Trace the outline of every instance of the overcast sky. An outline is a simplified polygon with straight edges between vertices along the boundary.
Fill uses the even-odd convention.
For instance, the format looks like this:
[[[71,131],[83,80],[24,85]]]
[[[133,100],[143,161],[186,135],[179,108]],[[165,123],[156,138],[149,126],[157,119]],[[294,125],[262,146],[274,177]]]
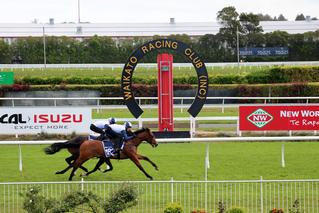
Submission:
[[[238,13],[244,12],[249,13],[249,12],[267,14],[273,17],[282,14],[289,20],[294,20],[297,14],[302,14],[319,18],[319,0],[225,0],[132,0],[0,0],[0,23],[29,23],[36,19],[41,23],[49,22],[49,18],[55,18],[55,23],[68,22],[78,22],[78,1],[80,1],[80,20],[83,22],[100,23],[107,22],[169,22],[170,18],[174,17],[176,22],[183,22],[216,21],[216,13],[223,8],[227,6],[234,6]]]

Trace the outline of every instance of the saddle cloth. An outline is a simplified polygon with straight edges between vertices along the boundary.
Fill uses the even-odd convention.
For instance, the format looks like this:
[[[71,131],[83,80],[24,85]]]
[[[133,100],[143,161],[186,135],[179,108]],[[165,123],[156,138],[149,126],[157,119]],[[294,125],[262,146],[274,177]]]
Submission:
[[[115,155],[116,153],[112,142],[108,140],[104,140],[103,142],[102,140],[103,147],[105,154],[106,157],[111,157]]]

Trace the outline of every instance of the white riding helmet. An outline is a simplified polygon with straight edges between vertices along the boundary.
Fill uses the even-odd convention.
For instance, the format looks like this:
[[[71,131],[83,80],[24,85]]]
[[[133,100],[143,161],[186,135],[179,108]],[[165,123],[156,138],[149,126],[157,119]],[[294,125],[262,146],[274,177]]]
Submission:
[[[132,123],[130,122],[126,122],[124,123],[126,130],[128,128],[132,128]]]

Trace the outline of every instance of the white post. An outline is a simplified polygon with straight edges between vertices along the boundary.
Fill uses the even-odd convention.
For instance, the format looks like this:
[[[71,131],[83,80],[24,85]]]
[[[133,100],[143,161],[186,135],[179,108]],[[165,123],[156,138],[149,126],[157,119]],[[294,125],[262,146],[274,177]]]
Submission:
[[[183,97],[181,100],[181,113],[183,113]]]
[[[263,213],[263,179],[261,175],[260,180],[260,196],[261,194],[260,198],[261,212],[262,213]]]
[[[97,113],[100,113],[100,101],[101,100],[97,99]]]
[[[205,163],[205,209],[207,209],[207,199],[208,201],[207,194],[207,188],[208,172],[209,167],[210,169],[209,156],[209,145],[207,142],[206,146],[206,150]]]
[[[174,201],[174,188],[173,183],[174,181],[172,176],[171,178],[171,203],[175,202]]]
[[[139,129],[143,127],[143,122],[140,116],[138,119],[138,127]]]
[[[209,180],[208,179],[208,169],[210,168],[209,155],[209,145],[207,142],[206,146],[206,150],[205,161],[205,181]]]
[[[281,162],[283,169],[285,166],[285,158],[284,154],[285,156],[284,149],[284,142],[282,145],[282,162]]]
[[[21,176],[22,174],[23,167],[22,162],[22,153],[21,146],[19,143],[19,169]]]
[[[82,176],[81,181],[81,191],[84,191],[84,178]]]
[[[224,109],[225,99],[222,99],[222,113],[224,113]]]
[[[242,135],[242,134],[240,130],[240,128],[239,117],[237,120],[237,134],[240,138]]]
[[[190,135],[192,139],[195,134],[196,128],[195,130],[196,126],[196,122],[194,117],[190,116]]]

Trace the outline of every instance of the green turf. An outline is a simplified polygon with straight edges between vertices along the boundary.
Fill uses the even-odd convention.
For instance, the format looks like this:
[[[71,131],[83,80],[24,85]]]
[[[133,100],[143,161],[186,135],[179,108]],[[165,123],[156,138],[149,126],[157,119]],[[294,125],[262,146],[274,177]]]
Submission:
[[[260,179],[261,175],[265,179],[319,179],[319,171],[316,166],[319,161],[319,143],[313,142],[285,142],[285,152],[286,168],[281,168],[281,142],[217,142],[209,144],[210,154],[210,163],[211,167],[208,171],[208,180],[253,180]],[[63,175],[55,175],[54,172],[67,166],[63,159],[68,156],[68,152],[64,150],[54,155],[45,155],[42,150],[46,146],[42,145],[26,145],[22,146],[23,163],[23,171],[21,175],[19,171],[18,146],[14,145],[6,145],[0,147],[0,167],[2,171],[0,177],[0,182],[31,181],[66,181],[69,175],[69,172]],[[172,177],[176,180],[204,180],[204,163],[206,143],[189,143],[177,144],[161,144],[156,148],[152,148],[147,144],[142,144],[139,148],[140,153],[146,155],[160,166],[158,173],[146,162],[141,162],[148,173],[153,176],[155,180],[168,180]],[[86,180],[148,180],[136,167],[130,160],[118,161],[113,159],[114,171],[105,174],[98,172],[86,178]],[[95,164],[96,158],[84,164],[91,170]],[[79,180],[79,176],[75,176],[75,180]]]
[[[126,109],[105,109],[93,110],[92,113],[92,118],[95,119],[112,117],[121,118],[134,118],[132,114],[125,108]],[[198,115],[198,117],[217,116],[238,116],[238,108],[226,108],[222,114],[222,108],[211,108],[203,107],[203,108]],[[150,108],[146,109],[143,109],[144,113],[142,115],[143,118],[157,118],[158,116],[157,108]],[[174,117],[188,117],[191,115],[187,112],[187,108],[182,110],[178,108],[174,108]]]

